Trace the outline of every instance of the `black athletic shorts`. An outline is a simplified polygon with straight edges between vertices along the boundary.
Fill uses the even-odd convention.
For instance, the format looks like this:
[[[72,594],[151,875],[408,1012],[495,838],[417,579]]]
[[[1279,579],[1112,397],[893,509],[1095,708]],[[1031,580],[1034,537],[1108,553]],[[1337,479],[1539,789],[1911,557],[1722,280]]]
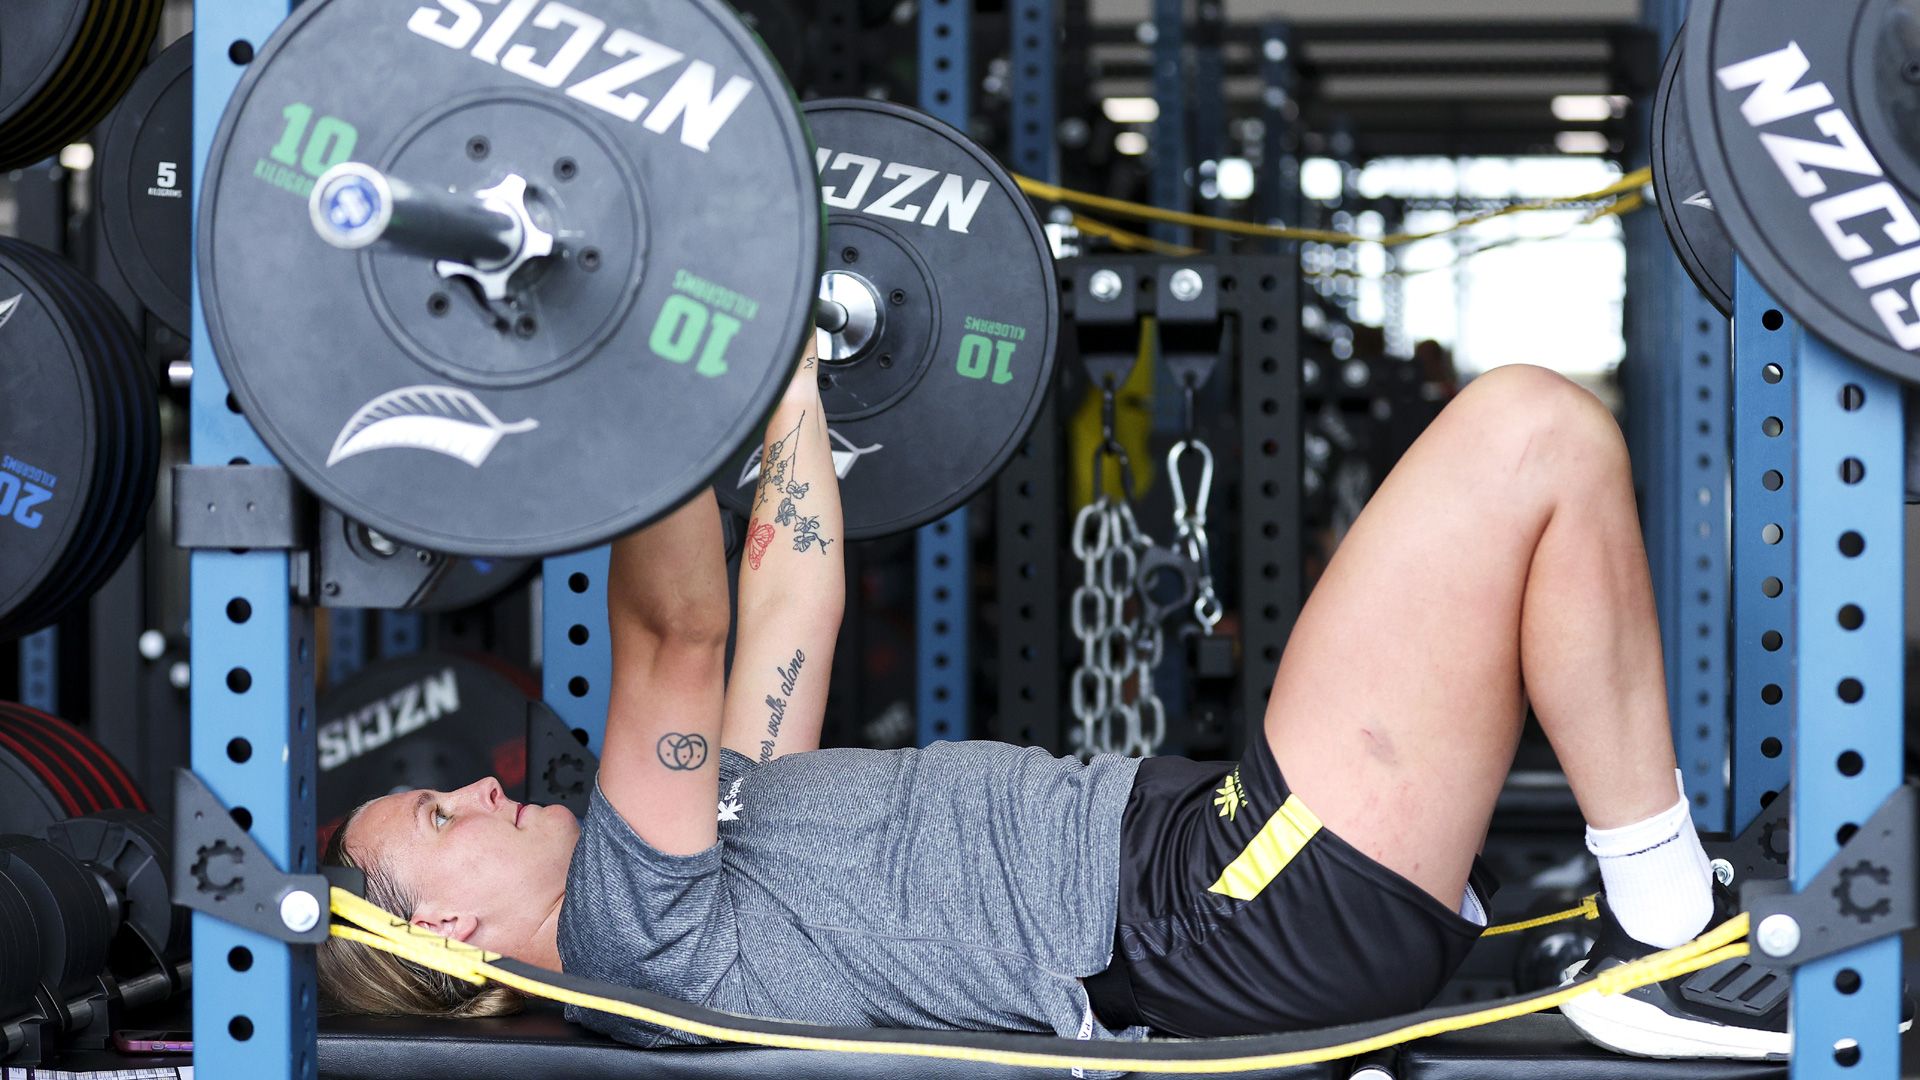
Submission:
[[[1143,1024],[1158,1034],[1191,1038],[1246,1035],[1318,1028],[1414,1011],[1426,1006],[1463,960],[1482,929],[1325,828],[1286,786],[1264,737],[1256,733],[1241,764],[1160,757],[1143,760],[1124,813],[1115,953],[1110,968],[1085,980],[1095,1013],[1109,1029]],[[1493,884],[1477,858],[1472,885],[1484,901]]]

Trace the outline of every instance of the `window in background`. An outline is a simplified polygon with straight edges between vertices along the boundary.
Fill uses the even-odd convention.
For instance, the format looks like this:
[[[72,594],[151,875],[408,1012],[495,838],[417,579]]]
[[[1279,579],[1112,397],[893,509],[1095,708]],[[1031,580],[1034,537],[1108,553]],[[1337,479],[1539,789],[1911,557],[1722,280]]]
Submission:
[[[1624,357],[1622,318],[1626,263],[1623,232],[1615,216],[1584,224],[1586,209],[1532,212],[1495,219],[1449,235],[1396,248],[1390,254],[1373,244],[1328,254],[1328,266],[1353,277],[1334,294],[1351,300],[1355,320],[1384,327],[1391,350],[1404,353],[1414,342],[1429,338],[1451,349],[1463,377],[1513,362],[1538,363],[1590,384],[1605,382]],[[1412,207],[1395,231],[1421,232],[1446,227],[1464,216],[1510,203],[1582,195],[1619,180],[1619,166],[1599,158],[1565,156],[1528,158],[1382,158],[1348,174],[1345,185],[1336,183],[1338,166],[1311,160],[1302,174],[1306,196],[1334,202],[1342,185],[1363,198],[1394,200]],[[1382,236],[1389,224],[1376,212],[1335,216],[1362,235]]]

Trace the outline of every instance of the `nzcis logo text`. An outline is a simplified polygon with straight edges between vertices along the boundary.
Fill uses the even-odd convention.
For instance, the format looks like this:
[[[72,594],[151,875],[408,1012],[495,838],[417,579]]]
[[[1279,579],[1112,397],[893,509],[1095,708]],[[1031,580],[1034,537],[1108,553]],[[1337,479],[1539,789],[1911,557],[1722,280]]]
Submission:
[[[646,130],[664,135],[679,123],[679,142],[704,154],[755,86],[750,80],[735,74],[716,90],[716,66],[621,27],[610,30],[604,20],[555,0],[437,0],[437,6],[419,6],[405,25],[413,33],[555,90],[564,85],[566,95],[627,122],[639,121]],[[597,43],[600,54],[618,60],[610,65],[585,63]],[[674,69],[678,72],[662,93],[655,77]],[[650,80],[653,96],[632,89]],[[482,7],[498,9],[490,24]],[[575,80],[583,65],[594,69]]]

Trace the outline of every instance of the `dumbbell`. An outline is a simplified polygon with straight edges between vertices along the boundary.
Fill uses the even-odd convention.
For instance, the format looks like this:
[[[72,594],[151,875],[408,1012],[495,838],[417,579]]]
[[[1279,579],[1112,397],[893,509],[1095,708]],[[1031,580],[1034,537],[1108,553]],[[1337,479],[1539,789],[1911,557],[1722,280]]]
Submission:
[[[44,838],[14,834],[0,835],[0,1058],[17,1049],[38,1028],[72,1031],[99,1025],[112,1005],[163,1000],[181,987],[189,953],[189,914],[169,900],[169,842],[162,822],[151,814],[111,810],[50,825]],[[130,976],[122,980],[102,979],[112,972]]]

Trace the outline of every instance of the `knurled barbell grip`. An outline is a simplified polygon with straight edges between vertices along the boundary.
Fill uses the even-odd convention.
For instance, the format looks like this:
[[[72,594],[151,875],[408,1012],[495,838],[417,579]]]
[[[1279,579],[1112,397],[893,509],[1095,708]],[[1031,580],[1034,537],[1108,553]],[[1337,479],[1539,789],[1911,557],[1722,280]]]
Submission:
[[[516,217],[489,207],[471,195],[442,192],[414,186],[363,163],[347,162],[332,167],[316,181],[309,202],[311,224],[323,240],[336,247],[353,251],[376,243],[429,258],[483,268],[507,263],[519,250],[523,231]]]

